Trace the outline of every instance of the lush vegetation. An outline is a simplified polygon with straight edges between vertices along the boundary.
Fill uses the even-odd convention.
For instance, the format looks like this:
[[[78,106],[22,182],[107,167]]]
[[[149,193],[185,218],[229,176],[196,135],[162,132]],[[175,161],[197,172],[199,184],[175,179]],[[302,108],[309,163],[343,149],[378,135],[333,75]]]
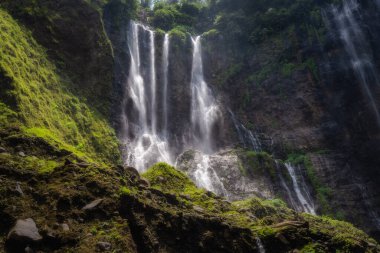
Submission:
[[[73,95],[68,88],[72,86],[69,78],[58,71],[54,64],[47,56],[45,49],[38,44],[27,30],[21,26],[9,15],[4,11],[0,9],[0,80],[2,86],[0,96],[1,127],[19,126],[26,135],[42,137],[51,143],[63,149],[69,150],[78,156],[92,161],[113,163],[118,162],[119,158],[118,144],[115,134],[103,116],[88,107],[81,98]]]
[[[321,252],[326,252],[326,245],[321,245],[310,238],[333,238],[329,241],[338,252],[346,252],[355,251],[366,237],[365,233],[356,229],[350,223],[334,220],[328,217],[318,217],[307,214],[300,215],[288,208],[284,202],[278,199],[266,200],[262,200],[258,198],[252,198],[241,201],[237,201],[232,203],[226,202],[212,194],[196,187],[186,175],[167,164],[163,163],[158,163],[145,172],[142,176],[149,180],[151,187],[169,194],[168,197],[174,197],[178,207],[182,206],[187,209],[189,213],[194,211],[205,214],[212,215],[217,215],[238,226],[249,228],[252,232],[260,237],[266,245],[267,249],[271,249],[270,243],[275,248],[276,240],[280,234],[288,238],[296,238],[301,252],[315,252],[311,250],[321,249]],[[125,188],[123,194],[129,194],[138,195],[138,193]]]

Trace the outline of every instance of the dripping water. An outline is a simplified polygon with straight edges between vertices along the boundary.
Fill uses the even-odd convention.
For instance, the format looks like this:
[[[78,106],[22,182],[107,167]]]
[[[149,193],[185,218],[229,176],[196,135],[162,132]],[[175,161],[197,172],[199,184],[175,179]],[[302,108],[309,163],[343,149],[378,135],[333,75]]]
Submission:
[[[229,112],[239,139],[240,143],[243,144],[244,149],[245,148],[249,148],[257,152],[262,150],[260,142],[256,135],[256,134],[249,130],[241,123],[239,121],[231,110],[229,108]]]
[[[264,253],[266,252],[263,244],[260,238],[258,237],[256,237],[256,242],[258,250],[259,253]]]
[[[360,23],[360,6],[356,0],[343,0],[341,9],[333,5],[330,8],[325,14],[325,21],[331,32],[334,34],[338,32],[339,37],[343,44],[346,52],[350,59],[350,63],[355,75],[359,82],[365,95],[369,101],[369,105],[375,117],[378,127],[380,127],[380,115],[377,102],[374,96],[374,90],[380,86],[378,73],[373,63],[372,55],[373,54],[367,42],[368,41]]]
[[[296,194],[297,199],[300,205],[298,206],[302,208],[302,211],[312,214],[316,214],[313,201],[309,192],[306,184],[298,166],[293,166],[293,165],[289,163],[285,163],[285,166],[292,180],[293,185],[293,189]]]

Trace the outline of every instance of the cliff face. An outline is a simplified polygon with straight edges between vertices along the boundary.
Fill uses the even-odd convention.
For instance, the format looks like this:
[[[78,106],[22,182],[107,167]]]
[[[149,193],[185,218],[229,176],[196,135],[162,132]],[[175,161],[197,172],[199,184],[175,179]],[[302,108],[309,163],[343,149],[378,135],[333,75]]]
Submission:
[[[376,189],[372,187],[379,179],[378,167],[379,163],[376,157],[379,130],[370,102],[356,70],[351,66],[352,59],[347,51],[341,34],[337,27],[328,27],[329,23],[334,22],[330,16],[331,6],[321,4],[322,11],[318,22],[302,23],[290,23],[277,33],[269,35],[262,40],[249,47],[237,41],[232,37],[222,32],[218,34],[206,33],[205,59],[209,82],[223,95],[224,99],[242,121],[253,130],[270,138],[272,142],[263,149],[286,161],[292,153],[305,154],[310,157],[314,173],[318,179],[318,184],[332,190],[331,194],[322,194],[312,178],[307,179],[314,189],[313,195],[320,207],[319,212],[324,213],[337,212],[374,235],[378,234],[379,197]],[[379,37],[377,5],[365,0],[349,11],[362,16],[356,21],[363,30],[363,34],[368,43],[368,53],[373,55],[373,63],[376,73],[379,68],[378,48],[372,45]],[[373,81],[369,87],[378,102],[378,90]],[[363,214],[362,219],[356,219],[358,212]],[[324,204],[322,199],[327,199],[328,207]],[[345,7],[337,8],[349,8],[347,1]],[[279,183],[273,183],[274,188]]]
[[[134,169],[120,166],[120,153],[114,129],[119,130],[120,106],[129,68],[129,57],[127,27],[130,18],[134,16],[136,6],[133,1],[19,1],[1,1],[0,8],[0,124],[0,222],[0,246],[10,252],[25,252],[25,248],[49,252],[129,251],[134,252],[256,252],[264,244],[266,252],[313,251],[330,252],[340,250],[350,252],[379,252],[377,243],[363,232],[344,222],[297,213],[287,207],[278,197],[291,202],[282,183],[292,185],[286,163],[296,164],[307,182],[319,213],[351,221],[376,237],[379,229],[374,226],[380,204],[376,189],[377,157],[372,144],[377,142],[377,131],[366,127],[372,116],[362,108],[363,98],[356,99],[360,89],[348,89],[343,84],[355,78],[343,69],[326,70],[327,62],[346,57],[340,44],[329,39],[326,31],[307,36],[296,26],[256,43],[254,50],[238,44],[226,35],[210,32],[204,35],[204,61],[206,78],[223,106],[223,122],[215,136],[218,147],[230,148],[213,156],[212,164],[232,195],[229,201],[196,187],[184,174],[165,164],[157,164],[141,177]],[[175,136],[172,146],[181,150],[183,129],[188,129],[192,49],[191,40],[181,31],[171,31],[170,62],[170,114],[174,116],[169,128]],[[262,151],[254,152],[241,148],[228,108],[232,109],[243,123],[260,137]],[[31,217],[34,238],[13,236],[18,224],[29,223]],[[182,171],[191,170],[193,153],[189,152],[178,165]],[[160,59],[163,34],[157,30],[156,53]],[[367,20],[376,28],[375,13],[368,12]],[[190,6],[183,9],[189,15],[199,13]],[[201,19],[206,28],[210,26],[207,20]],[[322,42],[319,33],[327,37]],[[254,196],[273,200],[261,200]]]

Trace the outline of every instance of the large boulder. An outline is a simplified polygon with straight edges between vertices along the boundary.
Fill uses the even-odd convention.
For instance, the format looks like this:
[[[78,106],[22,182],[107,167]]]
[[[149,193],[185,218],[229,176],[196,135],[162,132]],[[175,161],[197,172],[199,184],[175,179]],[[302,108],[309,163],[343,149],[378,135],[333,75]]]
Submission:
[[[273,185],[270,181],[270,175],[260,163],[254,168],[250,168],[250,166],[244,157],[244,152],[236,150],[225,150],[212,155],[205,155],[199,151],[189,150],[181,154],[177,159],[176,166],[179,170],[186,172],[192,180],[202,187],[202,182],[199,182],[199,168],[206,165],[208,168],[205,174],[209,175],[212,182],[210,186],[214,189],[208,189],[219,195],[227,197],[230,200],[240,200],[249,197],[255,196],[269,199],[275,197],[275,193]]]
[[[32,243],[36,243],[42,240],[43,239],[39,232],[37,227],[36,224],[33,219],[29,218],[28,218],[24,220],[17,220],[16,224],[14,226],[10,231],[8,234],[7,238],[7,242],[10,243],[17,243],[25,245]]]

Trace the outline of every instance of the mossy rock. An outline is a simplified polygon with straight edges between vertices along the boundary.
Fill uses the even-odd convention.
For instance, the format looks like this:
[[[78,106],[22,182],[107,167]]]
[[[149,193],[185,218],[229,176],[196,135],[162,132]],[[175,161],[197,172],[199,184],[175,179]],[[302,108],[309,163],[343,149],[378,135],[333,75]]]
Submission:
[[[0,9],[0,78],[2,89],[0,96],[0,110],[1,114],[0,121],[2,128],[18,125],[25,135],[41,137],[60,149],[65,149],[89,161],[112,164],[119,163],[120,155],[118,148],[118,141],[114,131],[110,126],[106,118],[83,102],[84,98],[75,95],[69,90],[73,85],[70,79],[60,73],[53,62],[48,57],[45,49],[36,42],[29,31],[15,20],[4,10]]]

